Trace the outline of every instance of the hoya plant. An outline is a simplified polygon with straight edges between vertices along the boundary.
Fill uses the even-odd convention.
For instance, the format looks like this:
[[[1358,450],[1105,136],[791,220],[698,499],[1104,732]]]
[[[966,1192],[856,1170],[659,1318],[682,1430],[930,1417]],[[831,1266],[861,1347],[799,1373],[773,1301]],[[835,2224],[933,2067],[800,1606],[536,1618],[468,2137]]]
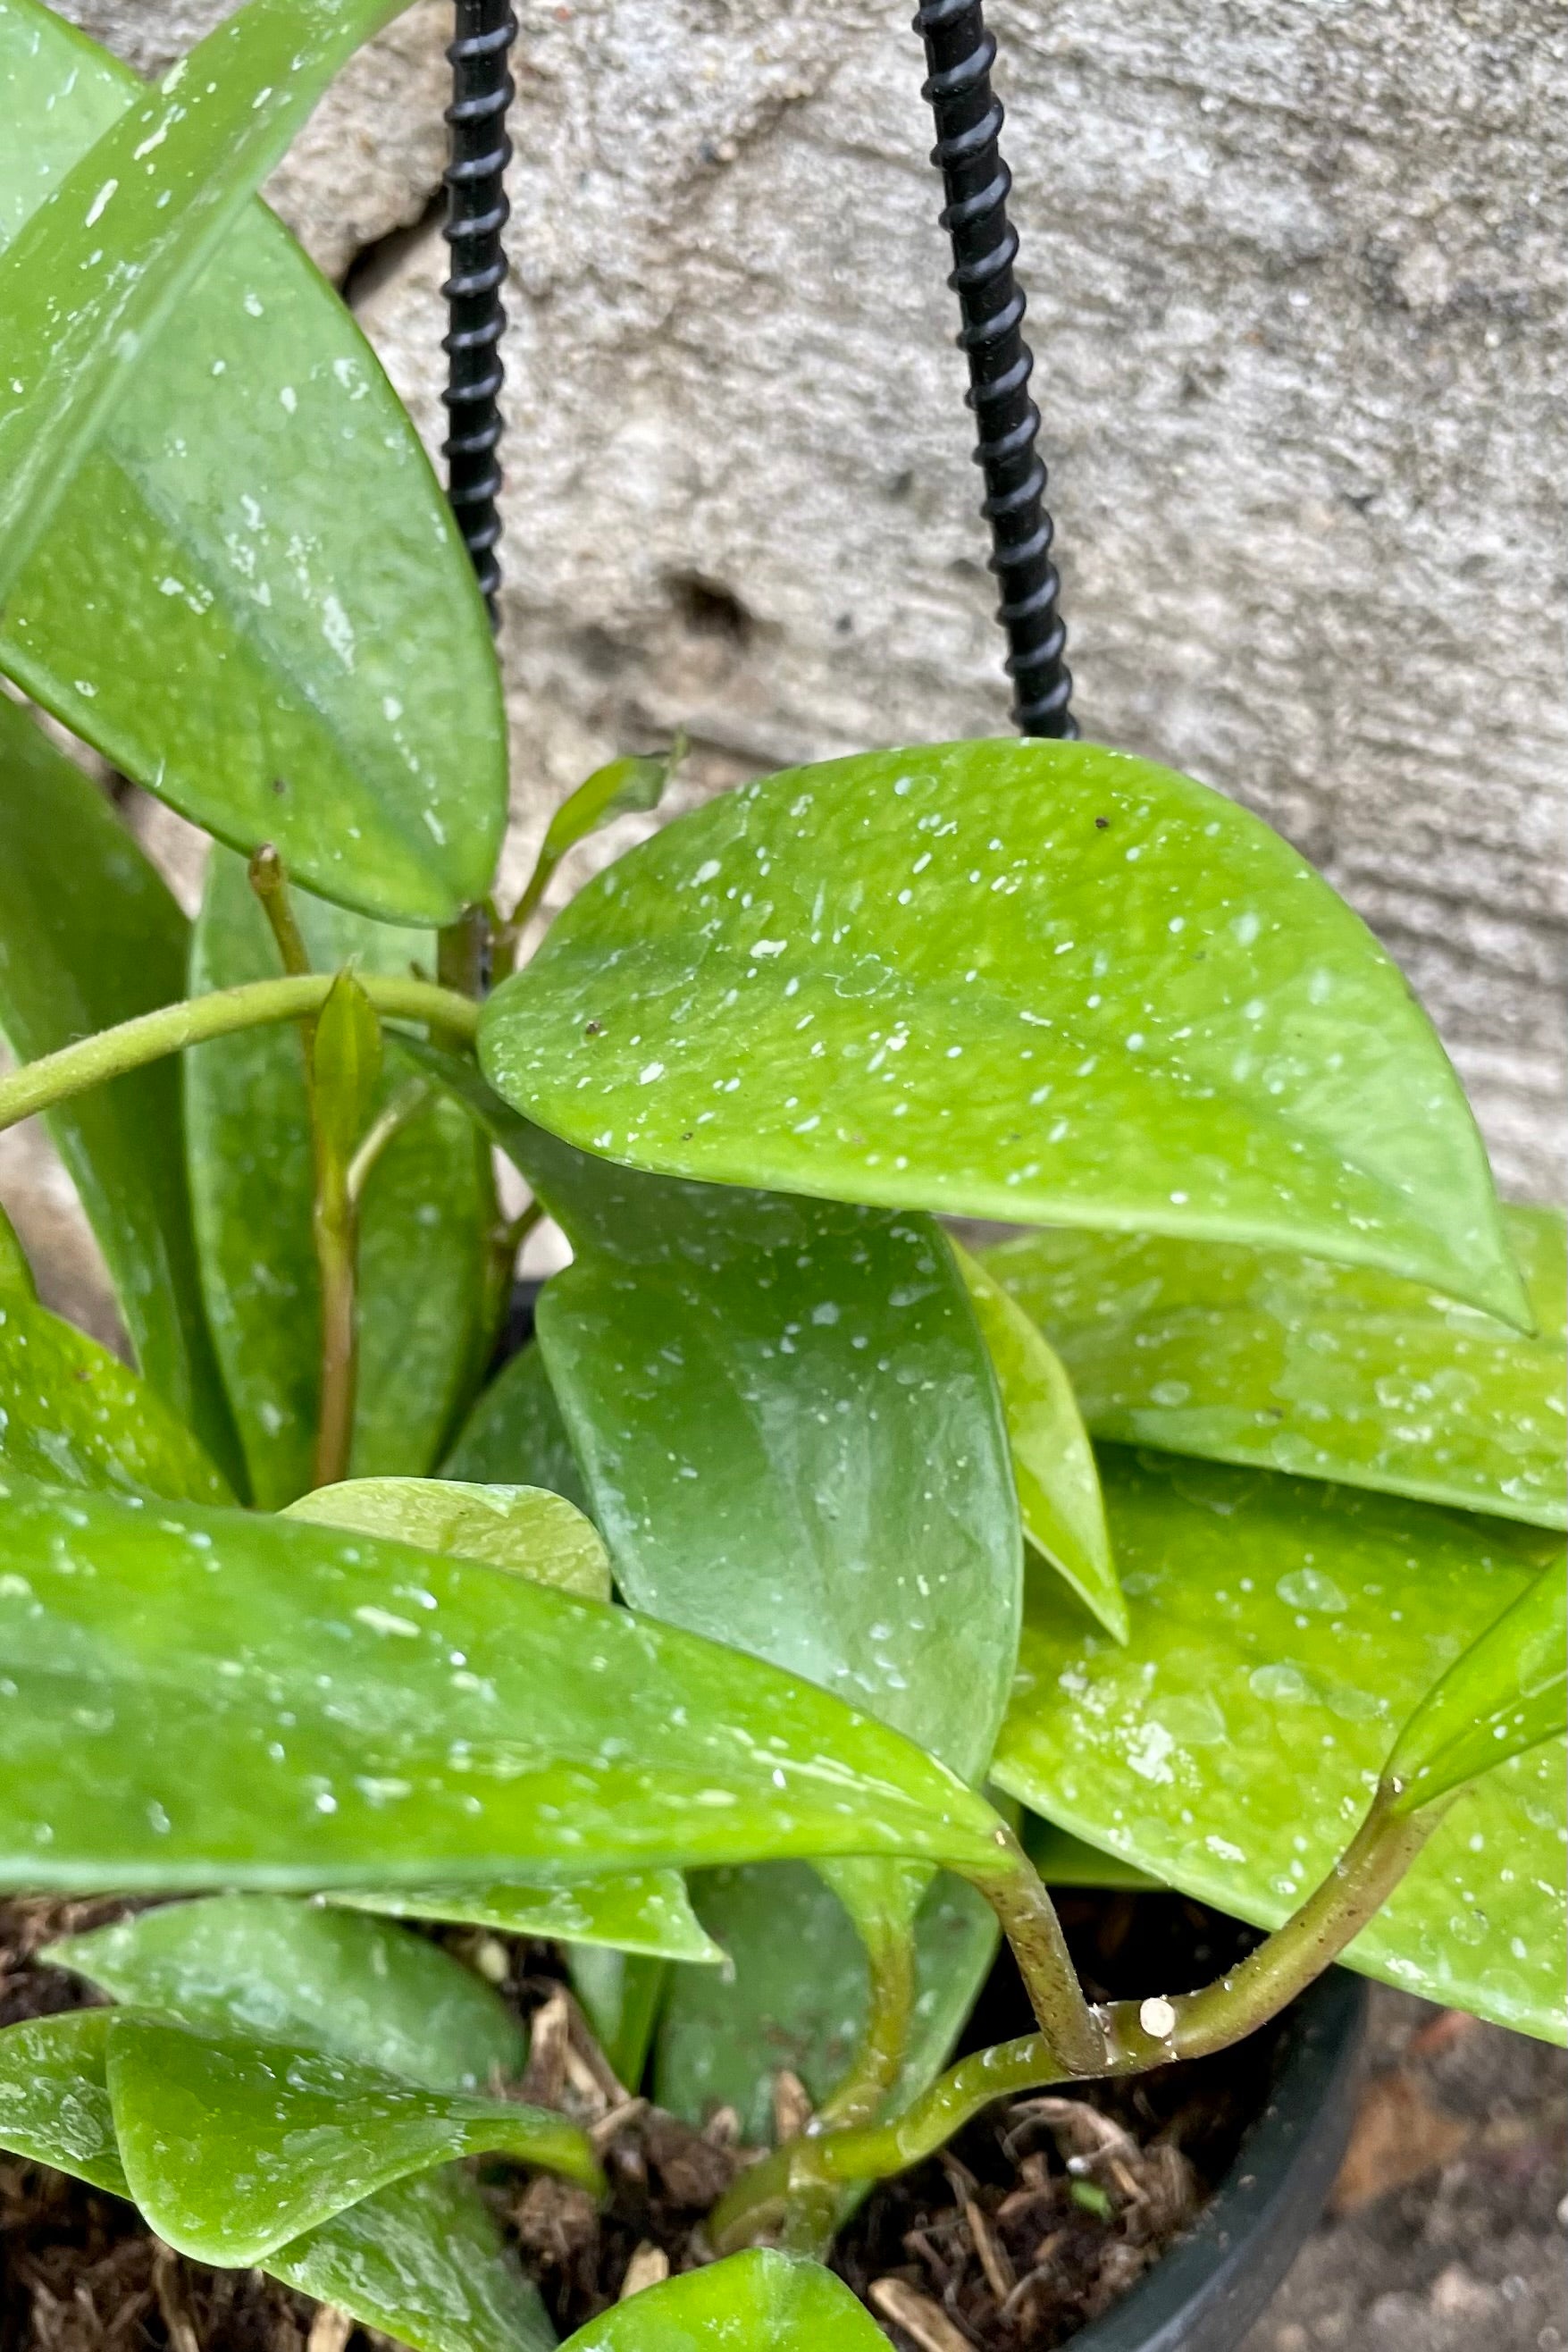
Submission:
[[[397,0],[250,0],[152,90],[34,0],[0,0],[0,303],[7,341],[0,457],[0,1120],[46,1113],[103,1251],[135,1369],[39,1305],[23,1250],[0,1223],[0,1875],[16,1894],[136,1898],[48,1952],[103,1998],[0,2032],[0,2146],[131,2200],[167,2245],[209,2264],[261,2268],[421,2352],[514,2352],[554,2338],[466,2158],[514,2161],[599,2194],[601,2148],[566,2113],[523,2100],[517,2016],[427,1923],[554,1939],[621,2084],[695,2121],[723,2102],[764,2142],[782,2053],[806,2100],[707,2215],[702,2267],[591,2321],[578,2347],[854,2347],[881,2339],[825,2261],[844,2211],[1005,2091],[1139,2074],[1252,2033],[1335,1959],[1532,2034],[1561,2035],[1564,1223],[1553,1211],[1500,1208],[1464,1095],[1425,1015],[1363,924],[1279,836],[1214,790],[1118,751],[996,740],[882,751],[768,777],[700,805],[606,866],[544,928],[544,885],[584,835],[660,796],[666,761],[617,761],[559,809],[517,903],[494,896],[508,797],[503,703],[484,603],[421,446],[350,317],[253,194],[333,72]],[[1085,1849],[1269,1931],[1219,1981],[1096,2006],[1079,1985],[1041,1871]],[[41,712],[213,836],[204,898],[191,922]],[[570,1244],[528,1344],[495,1369],[523,1229],[548,1214]],[[1015,1954],[1037,2030],[948,2063],[1002,1937]],[[528,1188],[521,1219],[497,1206],[498,1155]]]

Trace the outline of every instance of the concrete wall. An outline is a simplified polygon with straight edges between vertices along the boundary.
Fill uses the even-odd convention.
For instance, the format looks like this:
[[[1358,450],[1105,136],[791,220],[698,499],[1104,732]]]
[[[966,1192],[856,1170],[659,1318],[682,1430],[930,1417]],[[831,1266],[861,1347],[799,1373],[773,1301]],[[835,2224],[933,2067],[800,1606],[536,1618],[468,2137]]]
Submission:
[[[1431,1008],[1471,1087],[1510,1190],[1560,1195],[1565,713],[1562,490],[1568,470],[1568,18],[1549,0],[992,0],[1080,706],[1088,731],[1198,772],[1277,823],[1375,923]],[[925,117],[905,0],[527,0],[519,50],[506,654],[516,724],[518,811],[531,823],[601,755],[687,725],[697,790],[805,755],[1007,726]],[[350,289],[364,322],[434,443],[444,250],[428,202],[438,179],[444,0],[421,0],[323,110],[274,188],[277,205]],[[222,11],[208,0],[73,0],[71,12],[149,67]]]

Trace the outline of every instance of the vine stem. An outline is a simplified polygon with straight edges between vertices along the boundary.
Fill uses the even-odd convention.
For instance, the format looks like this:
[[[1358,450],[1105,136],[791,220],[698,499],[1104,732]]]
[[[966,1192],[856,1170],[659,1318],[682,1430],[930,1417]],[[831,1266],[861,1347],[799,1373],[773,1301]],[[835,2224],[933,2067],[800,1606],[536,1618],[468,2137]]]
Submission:
[[[1113,2003],[1097,2011],[1106,2044],[1099,2076],[1126,2076],[1226,2048],[1270,2021],[1336,1958],[1387,1898],[1448,1809],[1443,1801],[1409,1816],[1394,1811],[1397,1785],[1384,1782],[1351,1846],[1289,1921],[1225,1977],[1191,1994]],[[715,2210],[709,2237],[720,2254],[752,2240],[788,2203],[810,2187],[821,2192],[892,2176],[932,2156],[982,2109],[999,2097],[1084,2079],[1041,2032],[994,2046],[960,2062],[898,2116],[884,2124],[801,2137],[743,2174]]]
[[[176,1003],[66,1046],[0,1078],[0,1131],[89,1088],[198,1044],[256,1028],[301,1021],[319,1014],[334,982],[333,974],[308,974],[252,982]],[[376,1011],[386,1018],[421,1023],[471,1045],[477,1034],[480,1008],[475,1002],[433,983],[412,978],[365,974],[359,982]]]

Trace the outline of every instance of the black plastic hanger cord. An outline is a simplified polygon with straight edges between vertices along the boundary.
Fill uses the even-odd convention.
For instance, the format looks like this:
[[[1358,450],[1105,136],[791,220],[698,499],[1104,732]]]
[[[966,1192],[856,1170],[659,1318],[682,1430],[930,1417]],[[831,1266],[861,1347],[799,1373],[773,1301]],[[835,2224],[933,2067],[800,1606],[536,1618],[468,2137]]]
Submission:
[[[938,131],[932,160],[943,173],[946,202],[940,219],[951,238],[969,387],[993,550],[990,561],[1003,592],[997,616],[1007,635],[1015,724],[1027,736],[1075,737],[1056,570],[1050,559],[1053,526],[1043,504],[1047,473],[1035,447],[1040,419],[1028,391],[1033,359],[1021,333],[1026,300],[1012,274],[1019,244],[1005,210],[1012,179],[998,145],[1005,116],[988,81],[997,43],[984,26],[980,0],[925,0],[913,21],[925,44],[929,76],[924,87]],[[444,290],[448,303],[448,494],[495,622],[498,564],[502,361],[506,167],[512,152],[505,119],[515,89],[507,58],[518,28],[508,0],[456,0],[456,37],[448,52],[454,68],[447,236],[455,267]]]
[[[1069,707],[1072,681],[1063,658],[1065,630],[1058,611],[1059,576],[1049,557],[1054,530],[1043,503],[1047,472],[1035,449],[1040,415],[1028,391],[1034,361],[1021,333],[1026,300],[1012,274],[1019,243],[1005,210],[1012,178],[998,144],[1005,116],[988,80],[997,44],[984,25],[980,0],[925,0],[913,21],[925,44],[929,74],[923,91],[932,107],[938,139],[931,159],[942,173],[947,200],[940,219],[950,236],[956,267],[947,281],[958,294],[962,326],[957,341],[967,360],[971,383],[966,398],[977,421],[976,460],[983,468],[986,494],[981,509],[991,524],[991,564],[1003,592],[997,615],[1009,642],[1006,667],[1014,685],[1013,718],[1021,734],[1059,738],[1077,735]]]
[[[444,452],[448,463],[448,495],[494,622],[500,573],[496,550],[503,530],[497,504],[502,479],[497,453],[503,427],[498,401],[504,380],[500,344],[507,320],[501,297],[507,273],[502,234],[510,212],[503,178],[512,152],[505,118],[515,90],[507,58],[518,27],[508,0],[456,0],[456,37],[447,51],[454,69],[454,100],[444,117],[451,127],[451,159],[444,176],[450,197],[444,235],[453,251],[453,273],[443,289],[448,307],[446,404],[450,427]]]

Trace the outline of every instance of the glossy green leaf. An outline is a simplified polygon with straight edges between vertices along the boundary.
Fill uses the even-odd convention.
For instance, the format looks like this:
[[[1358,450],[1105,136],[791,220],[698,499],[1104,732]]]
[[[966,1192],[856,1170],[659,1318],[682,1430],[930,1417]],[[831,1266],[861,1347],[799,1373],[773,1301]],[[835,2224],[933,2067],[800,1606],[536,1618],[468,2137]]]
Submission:
[[[1117,1856],[1088,1843],[1037,1815],[1026,1814],[1021,1833],[1022,1842],[1032,1864],[1048,1887],[1090,1887],[1134,1891],[1157,1889],[1161,1882]]]
[[[586,2137],[561,2116],[507,2099],[428,2091],[394,2075],[313,2051],[235,2033],[201,2032],[148,2013],[111,2011],[105,2068],[120,2156],[133,2200],[157,2235],[193,2258],[231,2267],[249,2264],[391,2182],[466,2154],[498,2153],[550,2169],[593,2189],[600,2181]]]
[[[333,1895],[332,1901],[403,1916],[468,1924],[504,1933],[568,1943],[610,1947],[629,1953],[699,1963],[721,1963],[726,1956],[703,1930],[678,1871],[650,1871],[587,1877],[559,1885],[528,1885],[516,1883],[438,1885],[400,1890],[351,1891]]]
[[[754,2250],[680,2275],[634,2295],[598,2316],[569,2338],[562,2352],[884,2352],[886,2339],[849,2288],[831,2272],[812,2263],[769,2250]]]
[[[685,749],[685,738],[680,738],[668,754],[657,756],[622,756],[599,768],[558,807],[550,819],[540,852],[540,865],[555,866],[575,845],[621,814],[655,809]]]
[[[303,2045],[437,2090],[479,2090],[520,2073],[527,2053],[522,2031],[494,1990],[436,1944],[383,1920],[283,1895],[220,1895],[154,1907],[99,1929],[61,1939],[47,1948],[49,1962],[75,1971],[122,2003],[162,2011],[191,2025]]]
[[[1403,1786],[1396,1809],[1412,1810],[1568,1730],[1568,1589],[1560,1562],[1549,1569],[1484,1632],[1417,1707],[1389,1758],[1387,1776]]]
[[[47,1482],[213,1503],[233,1500],[227,1482],[185,1426],[150,1388],[107,1349],[40,1306],[5,1292],[0,1285],[0,1468]]]
[[[773,776],[688,814],[599,876],[559,917],[539,953],[490,1000],[479,1047],[491,1085],[528,1116],[584,1148],[663,1172],[995,1218],[1181,1233],[1305,1248],[1438,1282],[1506,1317],[1525,1313],[1475,1123],[1435,1035],[1392,962],[1355,916],[1260,820],[1197,782],[1095,745],[992,741],[887,752]]]
[[[599,1533],[581,1513],[553,1491],[528,1486],[460,1483],[430,1479],[380,1478],[350,1481],[312,1491],[287,1507],[287,1516],[399,1540],[429,1550],[487,1562],[585,1598],[607,1601],[612,1595],[608,1559]]]
[[[655,1181],[536,1137],[527,1169],[577,1253],[538,1300],[539,1345],[622,1591],[635,1608],[785,1665],[896,1727],[969,1779],[983,1773],[1006,1700],[1017,1643],[1021,1543],[1007,1441],[984,1349],[952,1257],[931,1223],[796,1198]]]
[[[546,2352],[555,2340],[537,2295],[506,2249],[476,2186],[459,2171],[444,2168],[394,2183],[269,2254],[265,2267],[275,2275],[425,2352]],[[105,2075],[110,2011],[96,2008],[31,2021],[0,2032],[0,2147],[128,2199],[131,2192],[120,2155]]]
[[[47,1491],[7,1479],[0,1510],[0,1884],[35,1887],[329,1886],[572,1877],[614,1868],[674,1867],[790,1854],[889,1854],[986,1870],[1000,1864],[996,1815],[941,1764],[874,1720],[759,1660],[477,1564],[278,1517]]]
[[[654,2085],[658,2103],[700,2125],[721,2105],[737,2109],[744,2140],[759,2145],[773,2139],[772,2082],[780,2067],[796,2073],[817,2105],[836,2086],[855,2051],[867,2017],[866,1955],[848,1913],[819,1874],[798,1865],[772,1864],[706,1873],[694,1890],[704,1924],[732,1957],[733,1974],[681,1972],[673,1981],[659,2028]],[[925,2086],[946,2061],[996,1955],[998,1937],[994,1916],[971,1888],[940,1873],[925,1894],[915,1922],[916,2004],[903,2079],[891,2105],[895,2108]]]
[[[0,694],[0,1028],[19,1059],[27,1061],[183,996],[188,926],[162,881],[96,788],[8,698]],[[193,1426],[225,1470],[235,1468],[236,1451],[204,1314],[180,1142],[182,1124],[177,1066],[163,1061],[95,1089],[57,1108],[48,1122],[103,1253],[141,1370],[175,1412]]]
[[[311,1071],[322,1149],[345,1168],[370,1121],[382,1064],[381,1024],[374,1009],[350,969],[339,973],[315,1024],[311,1051]]]
[[[26,1305],[36,1302],[37,1294],[30,1265],[24,1249],[4,1209],[0,1206],[0,1299],[18,1301]]]
[[[110,2193],[126,2198],[130,2193],[120,2156],[105,2076],[106,2048],[110,2011],[96,2008],[27,2021],[0,2032],[0,2147],[12,2154],[66,2171]]]
[[[191,1185],[208,1311],[259,1507],[277,1508],[309,1487],[319,1382],[319,1295],[311,1223],[314,1171],[302,1050],[298,1033],[270,1028],[196,1048],[183,1058]],[[367,1181],[360,1221],[358,1304],[360,1347],[352,1466],[358,1475],[419,1474],[432,1466],[465,1402],[487,1326],[487,1247],[495,1207],[488,1153],[455,1105],[434,1099],[388,1144]],[[215,851],[192,950],[193,992],[277,975],[280,962],[267,922],[239,859]],[[364,970],[393,974],[435,964],[432,934],[377,925],[298,893],[295,910],[316,967],[331,971],[354,958]],[[375,1101],[382,1104],[408,1078],[394,1050]]]
[[[393,2184],[267,2256],[265,2267],[274,2275],[420,2352],[549,2352],[557,2340],[534,2286],[524,2278],[476,2187],[459,2171],[444,2167]]]
[[[384,918],[441,923],[487,889],[506,816],[506,733],[497,663],[469,563],[413,426],[350,316],[263,205],[251,204],[139,358],[135,373],[7,601],[0,635],[0,667],[132,778],[237,847],[276,842],[290,869],[318,887]],[[0,148],[0,246],[13,238],[96,140],[132,106],[154,104],[128,69],[35,0],[0,0],[0,110],[18,131]],[[308,12],[327,31],[342,10]]]
[[[537,1344],[529,1344],[503,1367],[476,1402],[442,1468],[448,1478],[503,1485],[520,1482],[558,1493],[586,1513],[591,1502]]]
[[[1402,1721],[1462,1650],[1528,1585],[1551,1552],[1550,1538],[1513,1525],[1310,1482],[1106,1448],[1100,1458],[1112,1532],[1134,1622],[1126,1648],[1092,1628],[1046,1576],[1030,1577],[1018,1689],[997,1749],[996,1781],[1066,1829],[1218,1907],[1271,1928],[1322,1878],[1360,1822]],[[1497,1769],[1461,1799],[1387,1905],[1351,1948],[1350,1963],[1410,1990],[1539,2034],[1561,2035],[1563,1963],[1563,1750],[1552,1744]]]
[[[1528,1339],[1429,1288],[1369,1269],[1233,1245],[1052,1230],[1021,1237],[986,1253],[986,1265],[1060,1349],[1089,1426],[1100,1437],[1394,1492],[1561,1528],[1568,1517],[1564,1488],[1565,1291],[1564,1217],[1556,1210],[1505,1208],[1503,1223],[1535,1314],[1536,1336]]]
[[[1093,1454],[1066,1370],[1038,1328],[979,1262],[955,1243],[951,1243],[997,1376],[1006,1419],[1025,1536],[1040,1553],[1061,1574],[1101,1622],[1120,1640],[1128,1634],[1127,1612],[1112,1555]]]
[[[569,1979],[592,2032],[618,2081],[633,2093],[641,2085],[661,2005],[672,1975],[667,1959],[590,1945],[570,1948],[565,1957]]]

